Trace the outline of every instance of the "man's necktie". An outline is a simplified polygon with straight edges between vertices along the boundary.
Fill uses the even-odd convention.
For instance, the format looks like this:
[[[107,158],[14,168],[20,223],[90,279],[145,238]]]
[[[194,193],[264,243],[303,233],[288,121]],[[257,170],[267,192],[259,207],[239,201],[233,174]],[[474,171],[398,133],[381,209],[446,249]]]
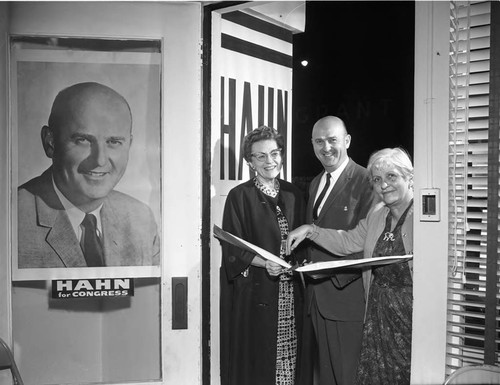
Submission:
[[[329,188],[330,184],[330,180],[331,176],[330,173],[326,173],[326,183],[323,189],[317,199],[314,206],[313,211],[313,219],[316,220],[319,214],[318,211],[319,207],[325,196]]]
[[[86,214],[84,220],[82,221],[82,225],[84,229],[83,246],[84,256],[88,267],[104,266],[103,257],[103,252],[101,242],[97,234],[97,229],[96,225],[97,221],[95,216],[92,214]]]

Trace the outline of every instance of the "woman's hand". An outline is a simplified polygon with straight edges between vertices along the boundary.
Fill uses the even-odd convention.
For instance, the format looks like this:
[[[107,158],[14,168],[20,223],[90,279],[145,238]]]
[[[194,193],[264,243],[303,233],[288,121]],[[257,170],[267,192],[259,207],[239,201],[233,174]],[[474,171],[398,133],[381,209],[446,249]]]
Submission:
[[[272,277],[278,276],[286,271],[287,269],[280,265],[276,263],[269,260],[265,260],[265,259],[257,255],[256,254],[252,262],[252,265],[260,267],[265,268],[270,276],[274,276]]]
[[[283,273],[286,269],[282,266],[276,263],[266,259],[265,266],[266,269],[269,274],[270,275],[274,277],[279,275]]]
[[[287,238],[286,247],[286,255],[290,255],[293,250],[309,235],[313,232],[313,225],[302,225],[289,233]]]

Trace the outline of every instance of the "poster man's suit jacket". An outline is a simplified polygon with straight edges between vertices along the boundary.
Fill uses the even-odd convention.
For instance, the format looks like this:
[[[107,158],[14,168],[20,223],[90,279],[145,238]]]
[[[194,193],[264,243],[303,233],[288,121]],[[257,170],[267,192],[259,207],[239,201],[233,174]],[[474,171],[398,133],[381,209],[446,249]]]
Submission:
[[[66,213],[53,187],[51,167],[41,175],[20,186],[18,190],[18,258],[19,268],[85,267],[86,263],[80,245]],[[143,203],[125,194],[112,190],[105,199],[100,213],[102,226],[105,266],[133,266],[144,265],[149,266],[159,264],[159,240],[157,226],[150,208]]]

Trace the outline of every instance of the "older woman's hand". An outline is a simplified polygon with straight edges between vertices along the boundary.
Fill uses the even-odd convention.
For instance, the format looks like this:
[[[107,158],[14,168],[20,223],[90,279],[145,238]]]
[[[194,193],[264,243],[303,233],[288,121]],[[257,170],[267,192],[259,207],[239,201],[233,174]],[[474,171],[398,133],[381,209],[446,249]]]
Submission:
[[[269,260],[266,260],[265,265],[265,267],[270,276],[277,276],[283,273],[286,269],[282,266],[276,263]]]
[[[290,255],[293,250],[309,235],[313,232],[313,225],[302,225],[289,233],[287,238],[286,247],[286,255]]]

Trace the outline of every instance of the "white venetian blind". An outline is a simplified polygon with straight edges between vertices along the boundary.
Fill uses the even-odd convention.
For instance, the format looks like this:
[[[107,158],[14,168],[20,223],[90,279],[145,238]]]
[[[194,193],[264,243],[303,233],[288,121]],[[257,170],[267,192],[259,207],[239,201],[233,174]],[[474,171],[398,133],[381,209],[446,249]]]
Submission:
[[[478,364],[499,364],[500,327],[498,243],[499,161],[499,102],[500,98],[499,41],[499,5],[492,2],[458,2],[450,2],[450,88],[449,159],[449,259],[447,345],[447,375],[462,366]]]

